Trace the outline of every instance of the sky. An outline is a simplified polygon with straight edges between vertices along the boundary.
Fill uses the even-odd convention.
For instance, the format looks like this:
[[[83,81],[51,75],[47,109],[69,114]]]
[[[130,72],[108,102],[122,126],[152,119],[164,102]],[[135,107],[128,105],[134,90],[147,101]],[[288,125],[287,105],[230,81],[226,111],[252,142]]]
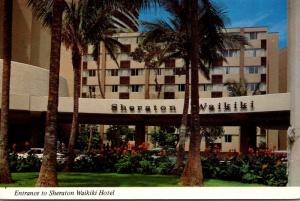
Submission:
[[[287,0],[213,0],[217,5],[226,11],[228,17],[230,22],[226,24],[226,27],[243,27],[264,26],[268,27],[269,32],[279,32],[279,47],[283,48],[287,46]],[[145,21],[151,21],[157,19],[166,19],[170,16],[167,12],[160,8],[156,9],[152,7],[151,9],[142,11],[140,16],[140,20]]]

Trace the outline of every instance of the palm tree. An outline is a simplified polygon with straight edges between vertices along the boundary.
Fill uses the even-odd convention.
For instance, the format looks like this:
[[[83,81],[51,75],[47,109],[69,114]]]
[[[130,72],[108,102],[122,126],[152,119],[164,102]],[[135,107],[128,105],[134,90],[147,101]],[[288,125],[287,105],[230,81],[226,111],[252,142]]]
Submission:
[[[9,0],[3,0],[3,7],[4,15],[2,19],[3,31],[3,63],[2,86],[2,97],[1,110],[0,143],[0,183],[11,183],[12,181],[10,172],[9,168],[8,153],[8,125],[9,107],[10,85],[11,63],[12,41],[12,13],[13,1]]]
[[[146,75],[146,82],[145,99],[149,99],[150,98],[149,87],[150,73],[150,69],[156,70],[155,71],[155,78],[154,80],[156,85],[154,86],[158,89],[157,92],[157,96],[158,100],[160,98],[161,88],[157,78],[158,78],[158,69],[164,62],[173,57],[172,50],[171,52],[171,47],[164,43],[159,43],[151,42],[147,41],[149,42],[139,44],[139,47],[135,49],[136,50],[129,55],[135,60],[139,62],[144,62],[145,64],[145,68],[147,72]],[[141,36],[144,37],[143,33]]]
[[[241,78],[239,82],[237,82],[234,80],[229,80],[223,85],[227,86],[227,91],[228,89],[229,95],[230,97],[245,96],[249,95],[248,94],[247,89],[247,83],[245,79],[243,78]],[[252,95],[260,95],[263,93],[260,90],[260,84],[262,83],[257,83],[255,87],[255,89],[252,93]]]
[[[121,46],[119,42],[110,36],[116,32],[113,29],[111,17],[113,9],[122,9],[127,8],[131,9],[136,8],[133,6],[149,6],[151,2],[155,1],[138,0],[132,1],[129,5],[128,1],[121,0],[109,1],[104,1],[91,0],[87,1],[64,1],[65,6],[64,11],[64,17],[62,25],[62,40],[67,48],[72,50],[72,62],[74,74],[74,97],[73,114],[71,132],[69,140],[67,159],[67,162],[65,170],[70,171],[74,158],[74,148],[77,136],[78,128],[78,115],[79,105],[81,69],[82,56],[89,43],[95,46],[101,41],[104,42],[106,49],[115,61],[118,61],[114,55],[116,45]],[[39,11],[43,17],[43,24],[45,25],[52,26],[49,22],[51,18],[52,1],[45,2],[41,2],[37,0],[30,0],[32,6],[39,10]]]
[[[67,158],[67,162],[65,170],[70,171],[71,170],[75,155],[74,152],[74,147],[76,142],[78,131],[78,115],[80,91],[81,65],[81,61],[82,57],[85,53],[85,50],[89,44],[98,44],[101,40],[105,45],[106,49],[114,59],[116,62],[116,58],[114,52],[116,46],[121,46],[120,42],[110,37],[114,32],[112,24],[111,12],[107,9],[103,8],[99,8],[95,11],[95,5],[88,1],[81,1],[77,4],[73,3],[69,4],[68,8],[65,13],[62,30],[63,29],[62,40],[66,47],[72,51],[72,59],[74,75],[74,103],[71,133],[70,136],[69,141]]]
[[[236,80],[228,81],[223,85],[227,86],[227,91],[228,89],[229,95],[230,97],[245,96],[247,96],[247,88],[245,79],[240,79],[240,82],[239,82],[234,81]]]
[[[183,161],[184,157],[184,145],[187,127],[187,123],[189,99],[189,71],[191,60],[191,35],[190,37],[191,30],[188,23],[190,19],[185,11],[189,10],[189,1],[181,1],[162,1],[163,6],[172,14],[172,18],[168,21],[162,21],[160,20],[153,23],[143,22],[146,29],[144,44],[151,42],[166,43],[171,47],[169,49],[174,52],[171,56],[184,59],[185,65],[185,72],[186,76],[184,106],[179,135],[179,146],[176,164],[173,172],[178,172],[178,170],[182,169],[184,165]],[[198,52],[200,60],[198,67],[208,80],[209,78],[209,69],[211,66],[213,60],[226,60],[221,53],[225,48],[225,46],[230,47],[239,47],[243,44],[245,44],[245,39],[239,35],[225,34],[222,32],[216,34],[213,28],[208,29],[205,25],[201,27],[206,29],[207,34],[203,36],[203,31],[199,29],[198,32],[199,37],[203,41],[197,45],[199,45],[199,52]],[[205,20],[208,27],[210,22],[214,23],[218,26],[222,26],[223,10],[215,10],[216,13],[209,18],[205,15],[201,16],[202,14],[198,16],[197,20],[200,25],[202,25]],[[222,39],[214,40],[207,36],[209,33]]]
[[[54,0],[51,2],[28,0],[28,5],[33,8],[33,12],[38,18],[43,19],[47,18],[47,23],[51,24],[51,46],[50,61],[49,84],[49,89],[48,102],[45,133],[44,150],[42,164],[36,186],[45,187],[58,186],[57,179],[56,165],[57,163],[56,159],[57,124],[58,102],[59,76],[60,62],[61,35],[62,21],[62,16],[65,4],[64,0]],[[49,6],[53,6],[53,9],[41,10],[40,11],[39,6],[44,6],[45,8],[49,8]],[[51,20],[49,17],[50,15],[54,17]]]

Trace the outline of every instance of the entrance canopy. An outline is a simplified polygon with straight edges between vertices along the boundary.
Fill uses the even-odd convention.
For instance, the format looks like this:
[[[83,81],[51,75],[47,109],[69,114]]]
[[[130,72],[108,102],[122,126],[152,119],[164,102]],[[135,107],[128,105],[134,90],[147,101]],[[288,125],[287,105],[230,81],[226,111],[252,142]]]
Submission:
[[[223,126],[238,126],[245,122],[262,127],[272,129],[286,129],[289,125],[290,103],[290,97],[289,93],[284,93],[280,94],[272,94],[251,96],[235,97],[211,98],[206,98],[200,99],[200,124],[204,126],[218,125]],[[172,99],[168,100],[162,99],[131,99],[127,100],[117,99],[97,99],[81,98],[79,108],[79,122],[93,124],[123,124],[132,125],[141,122],[147,125],[179,125],[184,104],[183,99]],[[16,95],[12,95],[11,102],[12,116],[21,121],[23,121],[33,115],[41,114],[47,112],[47,96]],[[73,97],[61,97],[59,100],[59,121],[62,123],[71,123],[73,107]]]

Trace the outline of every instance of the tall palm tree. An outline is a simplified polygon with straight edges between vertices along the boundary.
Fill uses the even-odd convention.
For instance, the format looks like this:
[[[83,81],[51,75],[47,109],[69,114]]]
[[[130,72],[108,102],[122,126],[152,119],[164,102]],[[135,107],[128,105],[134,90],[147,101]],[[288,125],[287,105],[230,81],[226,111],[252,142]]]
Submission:
[[[81,82],[80,84],[81,72],[81,59],[85,52],[86,47],[90,44],[99,44],[100,41],[104,43],[106,49],[113,59],[117,62],[115,55],[116,47],[123,45],[110,36],[115,32],[112,25],[112,14],[110,9],[101,8],[95,9],[94,4],[92,4],[88,1],[81,1],[76,5],[75,3],[71,3],[67,10],[64,17],[62,31],[63,29],[62,40],[66,47],[71,49],[72,53],[72,59],[74,75],[74,106],[71,132],[69,140],[67,162],[65,170],[70,171],[75,157],[74,150],[78,132],[78,113],[80,92]]]
[[[62,26],[62,40],[67,48],[71,49],[72,53],[72,62],[74,74],[74,97],[73,114],[71,132],[69,140],[67,159],[66,170],[70,170],[74,159],[74,148],[77,136],[78,128],[78,115],[80,91],[81,65],[83,53],[88,44],[93,44],[91,45],[99,44],[100,41],[103,41],[107,50],[115,61],[114,50],[115,45],[121,45],[120,43],[110,37],[114,32],[112,31],[111,16],[113,9],[131,9],[142,6],[146,7],[150,5],[151,1],[155,3],[155,0],[135,0],[130,2],[123,0],[99,1],[95,0],[81,1],[68,1],[64,1],[65,6],[63,11],[64,15]],[[47,1],[29,0],[30,5],[37,11],[42,18],[43,24],[51,27],[51,23],[53,4],[53,0]]]
[[[203,185],[203,175],[201,162],[200,157],[200,147],[201,139],[200,130],[199,107],[199,93],[198,88],[199,80],[198,69],[199,59],[200,61],[199,52],[199,48],[197,44],[199,43],[198,20],[198,0],[190,0],[190,6],[188,10],[188,15],[190,19],[189,29],[191,33],[190,32],[191,54],[190,58],[191,62],[191,117],[190,132],[191,130],[190,142],[188,158],[188,161],[184,169],[183,173],[181,177],[181,183],[188,186]]]
[[[189,23],[190,19],[186,14],[190,7],[189,1],[183,1],[179,0],[171,1],[162,1],[162,5],[171,13],[172,17],[169,21],[162,21],[160,20],[153,23],[144,22],[147,31],[145,34],[145,38],[144,43],[154,42],[153,41],[161,43],[163,42],[168,44],[173,52],[172,56],[183,59],[185,63],[186,81],[185,86],[185,93],[183,113],[181,124],[179,131],[179,146],[176,163],[174,171],[182,169],[184,165],[183,161],[184,157],[184,145],[187,128],[187,123],[189,99],[189,71],[191,60],[191,31]],[[199,50],[198,54],[200,62],[198,63],[198,67],[208,80],[209,78],[209,69],[211,66],[213,60],[226,60],[221,53],[226,47],[239,47],[243,44],[245,44],[245,39],[239,35],[234,35],[221,32],[217,35],[214,29],[202,25],[204,20],[209,27],[211,22],[218,26],[222,26],[223,12],[224,11],[215,9],[215,14],[208,17],[200,13],[197,19],[198,24],[207,30],[204,38],[203,31],[199,28],[197,33],[202,41],[201,43],[197,42]],[[222,38],[217,40],[210,38],[215,36]],[[214,36],[208,36],[208,33]]]
[[[12,13],[13,1],[9,0],[3,0],[3,7],[4,15],[2,19],[3,31],[3,63],[2,86],[2,97],[1,110],[0,143],[0,183],[11,183],[12,181],[10,172],[9,168],[8,153],[8,125],[9,107],[10,85],[11,63],[12,41]]]
[[[56,158],[57,124],[58,102],[59,79],[60,61],[61,38],[62,18],[63,11],[66,3],[62,0],[54,0],[51,2],[43,1],[39,1],[29,0],[27,4],[33,8],[33,12],[38,18],[43,19],[47,18],[48,19],[47,23],[51,24],[51,45],[50,62],[49,83],[48,102],[45,133],[44,150],[42,164],[36,186],[45,187],[53,187],[58,185],[56,167],[57,163]],[[41,10],[40,11],[39,6],[43,6],[48,8],[52,5],[53,9]],[[50,20],[49,15],[53,16]]]

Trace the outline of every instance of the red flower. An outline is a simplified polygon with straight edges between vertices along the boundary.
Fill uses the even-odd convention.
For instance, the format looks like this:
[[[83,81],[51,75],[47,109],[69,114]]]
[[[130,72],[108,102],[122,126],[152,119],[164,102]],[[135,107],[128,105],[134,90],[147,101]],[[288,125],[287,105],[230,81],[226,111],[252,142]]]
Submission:
[[[122,150],[118,147],[116,150],[117,154],[119,155],[121,151]]]
[[[250,155],[253,155],[254,151],[251,147],[250,149],[249,147],[248,152]]]

